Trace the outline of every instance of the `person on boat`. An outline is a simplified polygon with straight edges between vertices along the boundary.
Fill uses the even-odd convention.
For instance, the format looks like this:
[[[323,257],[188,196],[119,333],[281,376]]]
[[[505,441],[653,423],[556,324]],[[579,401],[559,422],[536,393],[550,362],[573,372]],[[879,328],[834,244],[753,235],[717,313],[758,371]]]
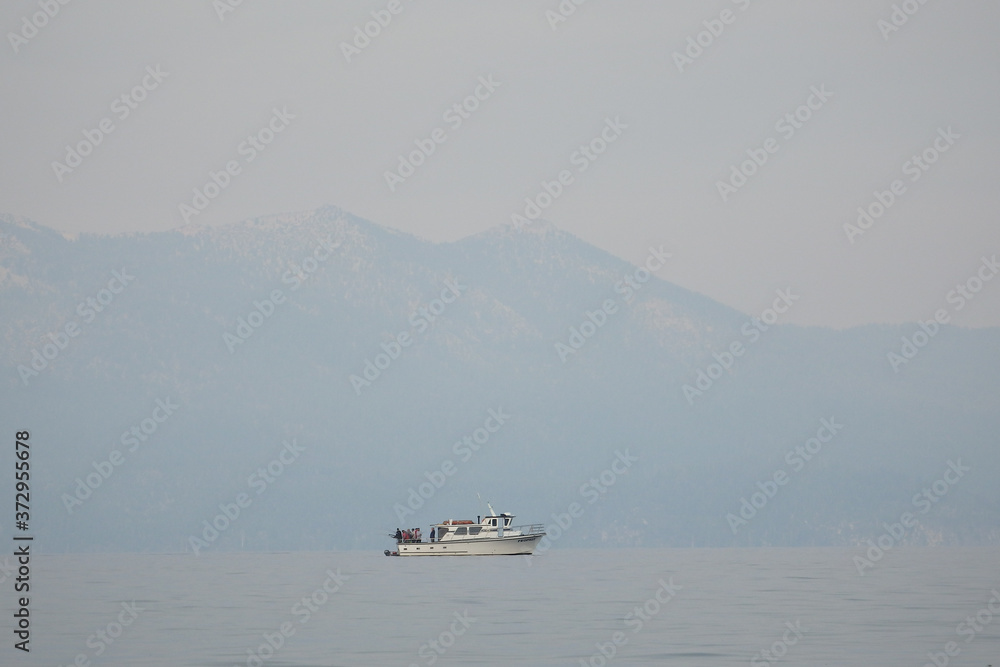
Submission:
[[[422,541],[421,532],[420,533],[420,528],[415,528],[414,531],[414,539],[419,542]]]
[[[400,529],[398,527],[395,533],[394,537],[398,544],[403,538],[402,533]]]
[[[435,541],[435,528],[432,527],[432,529],[430,533],[430,541],[433,542]]]

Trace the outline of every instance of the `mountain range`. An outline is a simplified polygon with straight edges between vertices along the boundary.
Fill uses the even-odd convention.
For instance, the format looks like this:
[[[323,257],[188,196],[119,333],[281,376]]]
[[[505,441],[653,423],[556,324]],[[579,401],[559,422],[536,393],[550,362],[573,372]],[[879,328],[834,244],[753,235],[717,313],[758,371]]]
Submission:
[[[450,243],[433,243],[374,224],[333,206],[312,211],[266,216],[223,227],[186,227],[166,232],[67,236],[19,216],[0,215],[0,320],[5,470],[14,467],[14,432],[30,432],[32,522],[39,550],[53,552],[383,549],[396,528],[482,515],[487,501],[527,523],[547,523],[551,547],[833,545],[866,548],[888,534],[894,545],[1000,544],[1000,410],[1000,329],[872,325],[843,330],[790,325],[782,317],[798,300],[793,286],[777,285],[762,313],[745,314],[655,276],[670,250],[652,246],[646,266],[634,266],[544,222],[502,226]],[[905,341],[923,342],[894,367],[887,355],[904,351]],[[913,525],[894,528],[908,512]]]

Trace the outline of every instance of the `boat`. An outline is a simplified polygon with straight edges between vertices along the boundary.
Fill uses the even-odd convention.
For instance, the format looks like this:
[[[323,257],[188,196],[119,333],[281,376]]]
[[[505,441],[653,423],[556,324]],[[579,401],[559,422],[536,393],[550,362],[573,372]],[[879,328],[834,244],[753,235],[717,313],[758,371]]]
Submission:
[[[512,526],[514,515],[506,513],[496,514],[489,504],[491,516],[478,518],[476,523],[470,520],[447,520],[431,525],[431,538],[425,542],[418,528],[403,531],[399,530],[393,536],[396,540],[396,551],[384,550],[385,556],[441,556],[530,555],[545,533],[543,524]]]

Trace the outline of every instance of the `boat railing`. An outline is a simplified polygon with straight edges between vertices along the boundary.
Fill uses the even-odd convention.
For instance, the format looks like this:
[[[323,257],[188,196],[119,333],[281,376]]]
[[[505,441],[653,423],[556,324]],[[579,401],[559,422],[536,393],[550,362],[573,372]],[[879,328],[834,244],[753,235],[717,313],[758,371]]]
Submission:
[[[521,534],[526,536],[544,533],[544,524],[531,524],[527,525],[516,526],[506,529],[513,531],[520,531]]]

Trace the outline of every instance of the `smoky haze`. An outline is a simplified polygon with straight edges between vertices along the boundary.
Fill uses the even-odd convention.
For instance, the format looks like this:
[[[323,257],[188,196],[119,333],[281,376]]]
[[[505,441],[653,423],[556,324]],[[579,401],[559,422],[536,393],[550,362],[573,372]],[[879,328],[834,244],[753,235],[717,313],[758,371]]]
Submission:
[[[889,534],[893,545],[996,544],[1000,538],[997,365],[1000,360],[1000,234],[996,224],[998,8],[994,3],[875,2],[801,3],[759,0],[493,3],[392,0],[342,3],[292,2],[58,3],[4,4],[0,196],[0,420],[10,432],[30,430],[39,545],[58,552],[382,549],[395,528],[484,514],[477,495],[528,523],[545,522],[554,547],[861,545]]]
[[[998,11],[994,2],[922,3],[909,15],[888,2],[795,3],[754,1],[562,3],[412,2],[345,3],[178,2],[152,7],[123,2],[62,5],[29,40],[24,23],[41,9],[31,1],[7,3],[0,11],[8,42],[3,64],[0,193],[4,210],[69,233],[163,231],[191,222],[213,225],[334,204],[365,218],[433,241],[453,241],[507,222],[567,169],[575,179],[543,212],[544,218],[596,246],[637,265],[650,242],[669,243],[677,252],[665,278],[745,312],[759,311],[774,288],[793,282],[805,295],[789,321],[842,328],[868,323],[902,323],[928,317],[950,289],[1000,244],[995,222],[998,137],[992,111],[997,107]],[[990,289],[954,318],[962,326],[1000,325],[1000,291]],[[391,190],[385,175],[438,128],[444,138],[411,176]],[[770,138],[777,150],[724,202],[718,187]],[[106,118],[114,128],[70,174],[52,167]],[[194,217],[181,212],[230,160],[240,164],[240,173]],[[600,135],[608,117],[628,126],[583,172],[571,156]],[[896,200],[861,236],[844,230],[878,199],[879,192]],[[926,168],[903,165],[933,146],[940,128],[960,136]],[[276,109],[294,117],[260,151],[245,141],[268,127]],[[825,88],[831,96],[810,103],[813,88]],[[891,195],[898,179],[906,192]]]

